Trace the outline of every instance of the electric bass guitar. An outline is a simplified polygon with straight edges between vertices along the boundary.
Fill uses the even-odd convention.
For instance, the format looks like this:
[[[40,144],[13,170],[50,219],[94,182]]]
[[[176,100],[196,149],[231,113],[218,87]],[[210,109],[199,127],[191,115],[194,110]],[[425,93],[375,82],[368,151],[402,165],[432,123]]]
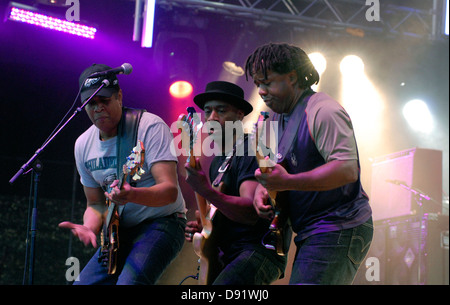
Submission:
[[[98,259],[108,270],[108,274],[115,274],[117,269],[117,263],[119,247],[119,220],[120,216],[118,210],[117,204],[107,199],[105,204],[109,207],[107,213],[101,233],[101,251]],[[127,158],[127,160],[120,175],[117,187],[121,190],[124,180],[125,182],[128,176],[132,176],[133,181],[139,180],[141,175],[145,172],[142,168],[144,162],[145,150],[142,142],[138,141],[137,146],[134,147],[131,154]]]
[[[274,217],[269,227],[269,231],[263,239],[263,243],[266,248],[276,251],[278,255],[283,256],[287,255],[288,246],[286,242],[285,234],[287,229],[288,216],[285,208],[281,201],[277,201],[277,196],[279,197],[276,191],[268,191],[269,199],[274,211]],[[267,141],[266,126],[266,122],[269,117],[268,112],[261,112],[254,126],[254,138],[256,150],[256,158],[262,173],[270,173],[276,164],[273,160],[270,159],[266,152],[270,151],[268,147],[262,145],[262,139],[265,135]]]
[[[212,283],[220,271],[218,257],[218,250],[213,227],[213,221],[217,208],[196,192],[195,194],[197,205],[200,215],[201,224],[203,228],[201,232],[195,233],[193,237],[193,245],[195,253],[199,256],[199,264],[198,285],[208,285]],[[188,114],[181,114],[178,119],[178,127],[182,133],[182,143],[189,143],[189,147],[185,148],[187,155],[187,162],[191,168],[196,168],[196,159],[194,153],[194,145],[196,142],[198,133],[200,132],[203,125],[200,119],[195,113],[194,107],[187,107]]]

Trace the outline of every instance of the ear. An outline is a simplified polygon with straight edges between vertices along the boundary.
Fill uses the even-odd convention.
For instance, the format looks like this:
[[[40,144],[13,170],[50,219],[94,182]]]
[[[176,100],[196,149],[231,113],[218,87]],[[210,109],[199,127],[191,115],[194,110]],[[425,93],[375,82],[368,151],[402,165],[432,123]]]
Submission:
[[[239,109],[237,111],[237,116],[238,120],[242,121],[244,119],[244,115],[245,117],[244,111],[243,111]]]
[[[122,106],[122,100],[123,96],[122,89],[119,89],[118,93],[117,94],[117,98],[119,102],[120,106]]]
[[[288,73],[289,81],[292,86],[294,86],[298,81],[298,77],[297,72],[296,70],[292,70],[292,71]]]

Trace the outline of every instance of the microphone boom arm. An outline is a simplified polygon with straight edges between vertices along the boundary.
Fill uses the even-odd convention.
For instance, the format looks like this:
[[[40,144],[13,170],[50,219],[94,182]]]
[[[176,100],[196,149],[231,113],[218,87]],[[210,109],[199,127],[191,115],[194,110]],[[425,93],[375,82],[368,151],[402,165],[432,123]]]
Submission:
[[[79,112],[81,112],[94,96],[104,87],[109,85],[109,80],[105,79],[97,90],[79,107],[75,110],[71,117],[69,117],[63,125],[49,138],[44,143],[41,147],[37,149],[35,153],[18,171],[9,181],[10,184],[12,184],[17,180],[19,176],[26,174],[29,172],[32,165],[38,157],[44,150],[47,146],[66,126]]]

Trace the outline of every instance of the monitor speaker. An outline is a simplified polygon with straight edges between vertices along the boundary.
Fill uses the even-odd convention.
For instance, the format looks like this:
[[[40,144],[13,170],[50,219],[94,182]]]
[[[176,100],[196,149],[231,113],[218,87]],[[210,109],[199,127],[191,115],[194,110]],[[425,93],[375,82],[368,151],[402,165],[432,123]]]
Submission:
[[[374,221],[396,217],[427,213],[438,213],[442,211],[442,151],[436,150],[415,148],[376,158],[372,164],[372,178],[371,185],[370,204],[372,208]]]
[[[355,277],[354,284],[365,285],[448,285],[449,281],[449,217],[436,214],[426,214],[422,216],[398,217],[386,220],[374,222],[374,238],[367,256]]]

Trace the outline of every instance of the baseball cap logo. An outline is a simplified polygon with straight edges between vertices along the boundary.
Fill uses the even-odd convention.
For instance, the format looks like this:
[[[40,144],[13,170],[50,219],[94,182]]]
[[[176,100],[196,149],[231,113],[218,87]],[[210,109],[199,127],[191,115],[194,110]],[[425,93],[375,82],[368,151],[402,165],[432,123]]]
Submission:
[[[84,83],[84,87],[88,88],[94,85],[100,81],[100,77],[96,78],[87,78]]]

